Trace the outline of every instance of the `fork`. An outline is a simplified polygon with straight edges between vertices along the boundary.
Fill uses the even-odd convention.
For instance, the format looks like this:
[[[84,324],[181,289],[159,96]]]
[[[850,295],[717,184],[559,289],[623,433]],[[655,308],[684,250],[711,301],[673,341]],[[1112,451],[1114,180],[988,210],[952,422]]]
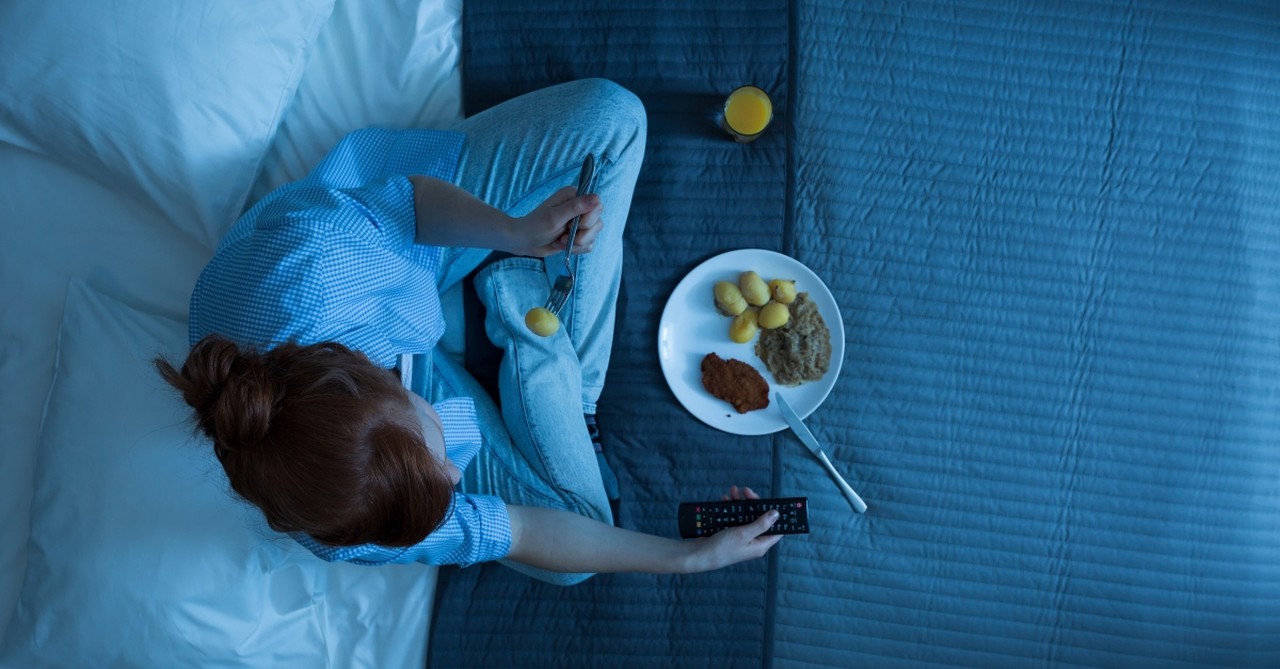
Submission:
[[[564,253],[564,266],[555,280],[544,308],[550,311],[558,316],[574,287],[575,277],[571,262],[572,251],[581,218],[581,214],[572,220],[568,233],[566,249]],[[585,158],[580,172],[577,195],[582,196],[590,193],[594,185],[595,175],[595,165],[594,156],[589,153]]]

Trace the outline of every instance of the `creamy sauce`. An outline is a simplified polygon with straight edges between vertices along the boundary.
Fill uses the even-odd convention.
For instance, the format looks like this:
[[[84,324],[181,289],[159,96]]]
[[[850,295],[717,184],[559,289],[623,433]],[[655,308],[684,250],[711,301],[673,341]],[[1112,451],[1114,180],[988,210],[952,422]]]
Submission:
[[[829,331],[816,305],[808,299],[808,293],[799,293],[795,301],[789,307],[792,316],[786,325],[772,330],[762,330],[756,345],[756,353],[779,384],[792,386],[822,378],[830,367],[832,349]]]

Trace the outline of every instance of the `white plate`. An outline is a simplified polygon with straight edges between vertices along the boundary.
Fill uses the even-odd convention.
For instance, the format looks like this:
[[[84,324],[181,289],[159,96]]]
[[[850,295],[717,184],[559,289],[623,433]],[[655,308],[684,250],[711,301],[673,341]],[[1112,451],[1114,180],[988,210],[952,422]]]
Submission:
[[[666,381],[681,404],[697,418],[717,429],[740,435],[760,435],[776,432],[787,427],[772,398],[773,391],[779,391],[802,418],[813,412],[828,396],[840,372],[844,351],[844,328],[838,307],[828,288],[810,269],[789,256],[763,249],[744,249],[724,253],[703,262],[682,279],[668,299],[659,324],[658,341],[659,357]],[[767,281],[774,278],[795,279],[798,292],[806,292],[817,307],[831,333],[832,356],[830,369],[821,379],[790,387],[778,384],[755,353],[755,339],[745,344],[734,343],[727,337],[731,319],[718,313],[715,307],[713,289],[716,282],[726,280],[736,283],[740,273],[755,270]],[[712,351],[722,358],[734,358],[754,366],[770,384],[770,407],[740,414],[728,403],[709,394],[701,384],[701,360]]]

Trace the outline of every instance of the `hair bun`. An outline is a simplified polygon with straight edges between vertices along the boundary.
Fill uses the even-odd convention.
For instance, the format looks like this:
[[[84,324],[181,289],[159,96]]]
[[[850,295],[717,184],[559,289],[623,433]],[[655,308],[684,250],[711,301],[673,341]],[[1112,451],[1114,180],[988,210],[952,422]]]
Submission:
[[[233,342],[218,335],[209,335],[195,344],[179,372],[163,361],[156,361],[161,374],[182,393],[184,399],[195,411],[199,426],[221,452],[256,446],[266,436],[283,391],[273,378],[266,359],[256,351],[242,349]]]

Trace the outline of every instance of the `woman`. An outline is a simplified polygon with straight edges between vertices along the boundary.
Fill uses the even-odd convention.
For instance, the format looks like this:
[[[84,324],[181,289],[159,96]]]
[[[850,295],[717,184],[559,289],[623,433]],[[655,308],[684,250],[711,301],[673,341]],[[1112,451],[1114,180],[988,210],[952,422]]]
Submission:
[[[644,150],[646,124],[643,107],[635,96],[606,80],[583,80],[528,94],[467,119],[450,131],[360,131],[345,138],[307,178],[271,193],[235,223],[196,285],[191,302],[191,352],[181,369],[156,361],[163,377],[185,395],[236,492],[262,510],[272,528],[289,534],[324,559],[373,564],[414,561],[465,565],[492,559],[551,583],[574,584],[599,571],[688,572],[708,570],[763,555],[779,538],[761,535],[775,520],[774,514],[705,540],[677,541],[616,528],[589,430],[608,366],[622,258],[622,233]],[[473,281],[486,310],[485,333],[504,352],[499,373],[500,411],[473,379],[437,347],[445,326],[439,295],[481,266]],[[558,332],[544,339],[526,330],[523,314],[548,298],[548,275],[561,267],[569,252],[578,278]],[[597,156],[596,193],[578,195],[574,183],[586,153]],[[565,249],[568,222],[582,217],[574,249]],[[756,496],[733,487],[730,497]]]

